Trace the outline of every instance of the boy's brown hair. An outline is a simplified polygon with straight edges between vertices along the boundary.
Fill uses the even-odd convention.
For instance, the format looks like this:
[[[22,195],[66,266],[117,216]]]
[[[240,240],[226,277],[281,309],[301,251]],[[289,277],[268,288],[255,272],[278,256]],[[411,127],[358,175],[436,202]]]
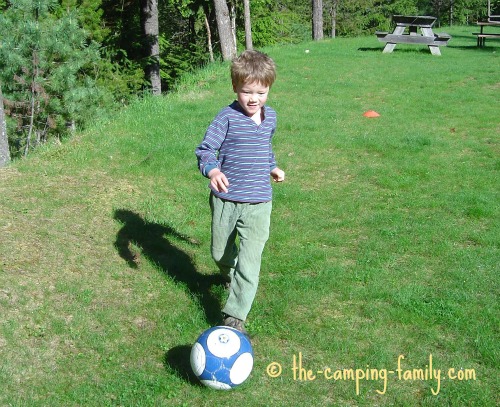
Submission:
[[[251,50],[246,50],[233,60],[231,67],[231,75],[233,87],[244,83],[259,83],[265,86],[271,87],[276,78],[276,67],[274,61],[266,54],[259,51]]]

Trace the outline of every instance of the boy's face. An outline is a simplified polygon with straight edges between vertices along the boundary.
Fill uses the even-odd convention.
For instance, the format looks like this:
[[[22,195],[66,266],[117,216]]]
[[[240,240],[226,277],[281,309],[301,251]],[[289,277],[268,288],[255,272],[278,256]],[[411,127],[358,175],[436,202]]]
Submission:
[[[252,117],[256,114],[260,113],[261,109],[267,101],[268,94],[270,89],[269,86],[264,86],[258,82],[249,83],[233,84],[234,91],[237,95],[237,100],[247,116]]]

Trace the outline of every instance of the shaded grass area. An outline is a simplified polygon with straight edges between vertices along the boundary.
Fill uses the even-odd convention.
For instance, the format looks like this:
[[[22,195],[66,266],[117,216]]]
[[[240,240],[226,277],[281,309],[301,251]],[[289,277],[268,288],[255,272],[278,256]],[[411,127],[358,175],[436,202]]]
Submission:
[[[197,173],[193,151],[213,116],[233,98],[226,65],[215,65],[186,80],[175,95],[138,102],[108,121],[61,145],[50,146],[0,172],[0,405],[260,405],[264,406],[299,405],[495,405],[498,401],[499,329],[498,286],[499,240],[499,148],[500,121],[497,114],[499,48],[494,42],[477,50],[471,28],[445,29],[454,37],[439,57],[432,56],[425,47],[398,46],[391,55],[382,54],[383,45],[374,38],[340,39],[267,50],[278,64],[278,79],[267,102],[279,112],[275,152],[288,181],[275,187],[271,238],[265,251],[260,288],[248,324],[257,360],[250,380],[233,393],[215,392],[199,386],[189,370],[189,348],[202,330],[216,323],[225,294],[209,254],[208,183]],[[332,373],[346,369],[393,371],[384,379],[326,379],[327,368]],[[403,370],[429,368],[431,355],[434,369],[441,369],[439,385],[436,378],[404,380],[397,375],[398,359]],[[293,368],[300,352],[304,369],[316,377],[305,381]],[[280,362],[284,371],[275,379],[265,372],[270,362]],[[372,108],[382,115],[376,119],[363,118],[362,113]]]

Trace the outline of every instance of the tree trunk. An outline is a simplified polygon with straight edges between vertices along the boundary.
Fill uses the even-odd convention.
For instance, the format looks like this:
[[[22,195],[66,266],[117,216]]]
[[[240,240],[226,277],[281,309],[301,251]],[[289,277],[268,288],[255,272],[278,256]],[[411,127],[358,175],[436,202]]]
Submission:
[[[337,14],[338,4],[339,0],[333,0],[330,6],[331,27],[331,38],[336,38],[336,32]]]
[[[214,62],[214,57],[211,39],[211,31],[209,22],[206,14],[204,14],[204,19],[205,27],[207,31],[207,45],[211,62]]]
[[[452,0],[450,0],[450,8],[449,25],[452,26],[453,26],[454,10],[454,1]]]
[[[323,40],[323,0],[312,0],[312,16],[313,40]]]
[[[250,1],[251,0],[244,0],[244,14],[245,36],[245,41],[246,49],[248,50],[252,50],[253,48],[252,36],[251,23]]]
[[[39,72],[39,63],[38,52],[35,50],[33,50],[32,57],[33,70],[33,74],[31,84],[31,88],[29,116],[29,125],[24,154],[25,158],[28,155],[31,144],[32,135],[35,130],[35,117],[36,113],[35,110],[37,106],[37,80]]]
[[[146,76],[151,85],[153,95],[161,95],[161,86],[159,52],[159,33],[158,10],[158,0],[141,0],[141,21],[145,38],[146,48],[148,53],[147,55],[148,61],[146,67]]]
[[[224,61],[229,61],[233,59],[236,55],[236,45],[234,42],[231,26],[230,16],[229,11],[226,0],[214,0],[215,9],[216,15],[217,25],[220,41],[222,56]]]
[[[236,27],[236,7],[235,2],[234,0],[230,0],[230,10],[231,30],[233,38],[233,42],[235,49],[235,57],[237,53],[237,48]]]
[[[6,123],[5,117],[4,110],[3,98],[1,84],[0,86],[0,168],[4,167],[9,163],[10,159],[10,155],[8,141]]]

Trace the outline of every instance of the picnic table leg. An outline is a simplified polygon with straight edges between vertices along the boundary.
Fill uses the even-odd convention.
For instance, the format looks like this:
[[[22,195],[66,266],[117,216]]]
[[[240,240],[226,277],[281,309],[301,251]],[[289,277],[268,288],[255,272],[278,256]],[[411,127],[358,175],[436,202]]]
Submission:
[[[391,43],[387,42],[383,50],[383,53],[392,53],[396,45],[396,43]]]
[[[432,29],[430,28],[423,28],[425,27],[421,28],[422,34],[427,37],[431,37],[434,38],[434,34]],[[432,55],[441,55],[440,51],[439,46],[437,46],[429,45],[428,47]]]
[[[390,53],[393,51],[397,44],[395,43],[391,43],[387,42],[383,50],[383,53]],[[400,35],[404,33],[405,27],[403,26],[396,26],[396,27],[392,34]]]
[[[434,46],[430,45],[428,46],[430,51],[432,55],[436,55],[440,56],[441,55],[440,51],[439,46]]]

